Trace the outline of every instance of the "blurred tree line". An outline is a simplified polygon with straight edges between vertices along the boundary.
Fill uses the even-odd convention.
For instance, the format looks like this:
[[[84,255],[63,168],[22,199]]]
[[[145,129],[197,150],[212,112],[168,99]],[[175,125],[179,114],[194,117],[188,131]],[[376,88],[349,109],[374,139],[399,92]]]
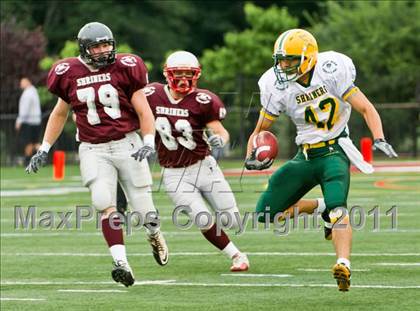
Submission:
[[[417,156],[420,134],[420,34],[420,1],[327,1],[319,4],[319,12],[304,11],[304,15],[309,23],[309,29],[317,39],[320,51],[334,50],[345,54],[352,58],[358,72],[356,83],[373,103],[403,103],[412,102],[412,109],[401,109],[402,105],[396,105],[391,109],[380,109],[386,138],[401,152],[407,152]],[[265,9],[249,4],[245,4],[245,16],[249,27],[242,32],[227,32],[224,37],[224,45],[218,48],[205,50],[201,60],[204,68],[208,85],[226,93],[226,98],[240,113],[234,116],[234,122],[227,124],[235,139],[244,145],[244,138],[249,136],[258,117],[259,103],[257,82],[262,73],[274,64],[271,57],[274,42],[279,34],[290,28],[302,27],[301,21],[292,14],[287,7],[272,7]],[[289,156],[297,150],[293,140],[296,130],[287,117],[282,116],[273,129],[283,138],[280,142],[282,150],[287,150],[281,156]],[[350,123],[350,130],[356,144],[361,137],[370,135],[364,120],[358,113],[353,113]]]
[[[260,75],[272,65],[272,47],[277,36],[288,28],[302,27],[312,31],[318,40],[320,51],[335,50],[346,54],[352,58],[358,70],[357,85],[375,102],[415,102],[415,89],[420,90],[420,71],[418,59],[420,43],[420,1],[338,1],[334,2],[314,1],[201,1],[155,1],[151,0],[134,2],[117,0],[93,1],[26,1],[1,1],[1,76],[2,82],[0,112],[17,112],[18,80],[22,74],[31,75],[38,85],[43,85],[45,72],[58,57],[70,56],[78,51],[74,43],[78,31],[85,23],[96,20],[105,23],[113,30],[118,49],[137,53],[148,62],[151,80],[162,80],[161,67],[166,55],[171,51],[185,48],[200,57],[203,66],[202,87],[209,87],[223,98],[231,112],[225,123],[231,133],[232,141],[242,146],[255,123],[259,102],[257,82]],[[379,111],[384,118],[386,134],[394,144],[413,151],[418,121],[418,109]],[[293,151],[294,128],[286,118],[282,116],[275,129],[281,137],[281,148],[287,152],[281,155],[286,156]],[[368,134],[360,117],[356,116],[351,122],[353,133],[357,137]],[[55,103],[45,90],[41,90],[43,101],[50,107]],[[243,151],[239,148],[238,155]]]

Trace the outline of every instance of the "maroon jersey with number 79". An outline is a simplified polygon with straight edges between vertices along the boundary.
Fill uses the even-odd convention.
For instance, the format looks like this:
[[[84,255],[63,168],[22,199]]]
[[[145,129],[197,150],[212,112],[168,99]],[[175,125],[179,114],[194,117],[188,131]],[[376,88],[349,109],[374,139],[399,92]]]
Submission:
[[[141,58],[132,54],[117,54],[115,63],[96,70],[91,69],[79,58],[74,57],[64,59],[55,64],[49,73],[47,81],[48,90],[68,103],[76,114],[76,122],[81,142],[102,143],[123,138],[125,134],[139,129],[139,119],[131,103],[131,98],[134,92],[145,87],[148,82],[147,70]]]
[[[158,83],[151,83],[144,90],[153,113],[155,117],[156,132],[156,143],[159,161],[161,166],[166,167],[185,167],[193,164],[202,159],[210,153],[208,145],[203,136],[206,124],[215,120],[223,120],[226,115],[226,110],[222,102],[218,96],[208,90],[202,89],[198,89],[190,93],[180,100],[176,100],[170,95],[168,86]]]

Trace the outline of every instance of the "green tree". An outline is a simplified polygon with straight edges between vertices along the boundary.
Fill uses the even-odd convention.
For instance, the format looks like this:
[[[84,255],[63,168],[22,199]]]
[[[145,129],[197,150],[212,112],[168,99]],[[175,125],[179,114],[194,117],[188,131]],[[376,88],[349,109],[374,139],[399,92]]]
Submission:
[[[38,62],[45,56],[46,39],[42,31],[38,28],[32,31],[22,27],[12,20],[12,21],[1,23],[1,53],[0,57],[1,67],[0,73],[1,83],[0,112],[5,113],[16,113],[18,110],[18,101],[21,91],[19,88],[19,82],[21,77],[26,76],[31,79],[34,84],[38,85],[43,82],[45,75],[38,66]]]
[[[358,72],[356,83],[368,96],[374,103],[393,102],[414,102],[416,89],[420,89],[420,62],[418,61],[420,53],[420,1],[352,1],[339,3],[330,1],[325,4],[326,15],[319,19],[312,19],[313,26],[312,31],[316,37],[321,50],[335,50],[346,54],[352,58]],[[419,110],[393,109],[391,110],[380,110],[386,137],[396,146],[398,151],[417,153],[416,145]],[[354,140],[367,135],[368,130],[363,119],[354,113],[350,123]]]
[[[340,3],[330,1],[326,3],[326,15],[320,20],[312,19],[312,31],[317,39],[321,50],[335,50],[346,54],[352,58],[358,70],[358,84],[364,89],[367,94],[379,102],[396,102],[409,101],[414,99],[416,85],[420,80],[420,63],[418,59],[420,52],[420,1],[352,1]]]
[[[1,1],[1,20],[9,20],[14,18],[27,28],[31,29],[37,26],[41,26],[48,40],[47,50],[49,54],[57,54],[62,47],[63,42],[75,39],[78,31],[84,24],[95,20],[107,24],[112,30],[117,41],[118,48],[120,42],[127,42],[133,48],[133,52],[137,54],[154,65],[150,75],[153,80],[162,79],[161,67],[166,51],[171,50],[185,49],[199,55],[204,48],[212,46],[222,41],[224,32],[244,26],[243,16],[243,1],[198,1],[194,0],[174,1],[160,1],[148,0],[135,2],[114,0],[92,1],[23,0],[21,1]]]
[[[257,116],[256,110],[259,110],[259,100],[257,83],[259,76],[273,64],[272,51],[274,43],[279,34],[287,29],[298,27],[298,19],[289,14],[287,8],[280,8],[273,6],[266,9],[258,7],[251,3],[244,5],[245,17],[250,27],[241,32],[227,32],[224,37],[224,46],[211,50],[205,50],[201,61],[203,69],[203,84],[221,95],[231,112],[225,123],[231,135],[231,141],[236,145],[245,146],[248,134],[255,124]],[[238,150],[241,155],[244,150]],[[288,128],[288,122],[285,127]]]

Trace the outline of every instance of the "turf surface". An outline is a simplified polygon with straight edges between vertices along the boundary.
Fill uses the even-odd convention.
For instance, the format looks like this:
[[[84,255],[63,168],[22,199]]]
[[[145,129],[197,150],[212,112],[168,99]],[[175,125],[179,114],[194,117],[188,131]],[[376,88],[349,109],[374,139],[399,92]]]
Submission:
[[[129,259],[136,276],[136,285],[128,289],[113,282],[110,276],[111,259],[100,231],[95,228],[95,221],[84,222],[81,229],[75,229],[75,213],[71,217],[72,229],[56,229],[60,221],[58,212],[75,212],[77,206],[90,204],[89,193],[81,187],[78,166],[68,166],[66,172],[66,178],[60,182],[53,181],[50,167],[45,168],[35,175],[26,175],[22,168],[1,168],[1,310],[217,310],[315,310],[344,310],[356,308],[360,310],[418,310],[420,288],[420,173],[376,173],[372,175],[353,174],[348,206],[361,206],[353,213],[355,223],[360,222],[359,211],[364,210],[365,225],[354,231],[352,267],[352,289],[347,293],[339,292],[330,271],[335,260],[331,243],[324,240],[322,228],[314,228],[312,221],[308,229],[304,229],[302,218],[296,229],[291,222],[289,234],[275,235],[272,228],[265,230],[261,225],[253,231],[251,219],[244,234],[236,235],[231,230],[230,235],[236,245],[249,254],[251,270],[243,274],[229,273],[230,261],[203,239],[197,229],[179,230],[171,222],[172,206],[164,191],[157,191],[153,196],[163,218],[162,226],[171,252],[169,264],[164,267],[157,266],[153,258],[143,230],[136,230],[126,238]],[[260,191],[264,189],[268,176],[244,176],[240,184],[238,176],[228,177],[236,196],[241,212],[252,212]],[[14,228],[14,207],[20,205],[25,212],[30,205],[36,206],[36,228],[28,230]],[[41,212],[52,211],[56,218],[52,229],[39,228]],[[392,229],[392,216],[385,213],[395,205],[397,227]],[[379,212],[379,227],[375,229],[373,212],[369,213],[376,205]],[[320,189],[316,188],[306,196],[314,199],[320,196]],[[239,167],[240,163],[223,163],[223,167],[230,168]],[[160,181],[155,177],[155,191]],[[58,189],[65,193],[50,194]],[[45,190],[37,193],[29,190]]]

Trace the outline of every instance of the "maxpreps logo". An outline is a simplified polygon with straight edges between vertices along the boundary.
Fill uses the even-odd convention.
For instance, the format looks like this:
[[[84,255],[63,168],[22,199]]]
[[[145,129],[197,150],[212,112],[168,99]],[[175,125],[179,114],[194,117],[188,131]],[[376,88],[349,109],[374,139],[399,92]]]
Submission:
[[[331,74],[337,71],[338,64],[335,62],[331,60],[328,60],[322,64],[322,71],[326,73]]]
[[[54,70],[57,75],[61,75],[68,71],[70,67],[70,64],[68,63],[61,63],[57,65]]]

